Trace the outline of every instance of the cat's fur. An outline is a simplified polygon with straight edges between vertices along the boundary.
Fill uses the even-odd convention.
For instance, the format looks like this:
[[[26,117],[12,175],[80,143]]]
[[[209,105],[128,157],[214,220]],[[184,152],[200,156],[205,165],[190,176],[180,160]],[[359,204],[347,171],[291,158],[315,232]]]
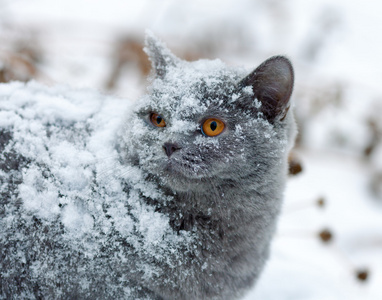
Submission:
[[[0,123],[0,196],[0,298],[73,299],[238,299],[254,284],[264,266],[280,209],[287,172],[287,156],[295,137],[295,126],[289,102],[293,86],[293,68],[285,57],[272,57],[247,76],[243,70],[226,67],[219,61],[184,62],[177,58],[149,33],[146,41],[146,50],[152,62],[153,74],[147,96],[143,97],[132,112],[111,129],[107,120],[108,114],[113,117],[100,99],[100,108],[73,119],[57,113],[31,113],[39,104],[43,88],[37,85],[19,86],[19,90],[38,91],[35,102],[17,101],[28,94],[0,91],[0,112],[9,121]],[[204,136],[200,125],[209,117],[220,118],[225,124],[225,130],[216,137]],[[154,127],[149,120],[151,112],[160,114],[166,122],[166,128]],[[63,97],[84,100],[75,93],[63,93]],[[100,153],[108,152],[112,158],[102,160]],[[22,127],[26,119],[32,129]],[[80,174],[78,178],[71,179],[74,171]],[[72,157],[73,152],[87,161],[82,163],[82,158]],[[87,159],[85,154],[93,155],[94,161]],[[112,175],[100,176],[106,169]],[[174,145],[166,150],[165,142]],[[65,146],[72,151],[65,155]],[[1,105],[11,101],[14,105]]]

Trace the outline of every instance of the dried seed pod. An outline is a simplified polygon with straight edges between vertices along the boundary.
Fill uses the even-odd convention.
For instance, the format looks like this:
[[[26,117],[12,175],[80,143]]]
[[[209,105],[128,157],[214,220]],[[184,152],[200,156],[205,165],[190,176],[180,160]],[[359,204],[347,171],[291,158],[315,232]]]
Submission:
[[[298,174],[302,172],[303,170],[301,162],[292,155],[289,158],[289,175],[291,175],[293,176]]]
[[[316,203],[318,207],[322,208],[325,207],[326,203],[326,202],[325,198],[321,197],[317,200],[317,201]]]
[[[328,243],[333,240],[333,235],[331,231],[327,229],[325,229],[319,232],[319,237],[323,243]]]
[[[363,282],[367,280],[369,276],[369,271],[366,269],[359,269],[361,270],[356,270],[356,276],[358,280]]]

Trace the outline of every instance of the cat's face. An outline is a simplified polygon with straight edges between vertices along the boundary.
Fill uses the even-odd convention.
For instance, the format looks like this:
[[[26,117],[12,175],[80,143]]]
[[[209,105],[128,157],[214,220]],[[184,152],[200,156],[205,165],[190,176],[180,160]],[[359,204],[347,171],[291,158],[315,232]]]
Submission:
[[[278,157],[274,143],[279,139],[273,124],[265,118],[261,110],[261,104],[255,97],[252,86],[248,83],[243,86],[244,72],[226,67],[221,61],[200,61],[191,63],[180,61],[173,57],[169,59],[163,58],[163,54],[154,53],[154,65],[157,75],[153,80],[148,93],[138,104],[134,114],[127,122],[127,142],[132,155],[138,159],[141,168],[158,178],[161,183],[176,191],[182,191],[197,187],[200,189],[207,188],[216,181],[232,178],[232,176],[246,176],[250,173],[266,169],[271,161]],[[155,59],[163,59],[167,65],[155,65]],[[151,52],[158,51],[158,41],[150,41],[155,44]],[[164,48],[161,52],[169,51]]]

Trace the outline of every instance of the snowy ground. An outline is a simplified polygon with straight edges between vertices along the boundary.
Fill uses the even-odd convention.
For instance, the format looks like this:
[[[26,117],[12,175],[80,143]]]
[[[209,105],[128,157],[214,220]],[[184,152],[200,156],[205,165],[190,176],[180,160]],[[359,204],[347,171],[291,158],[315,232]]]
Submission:
[[[233,65],[243,65],[251,69],[272,54],[285,54],[291,58],[296,68],[295,107],[301,134],[295,155],[302,161],[303,172],[291,178],[287,189],[284,210],[273,246],[272,256],[263,275],[255,289],[245,299],[361,299],[372,300],[382,299],[382,117],[382,74],[379,57],[382,52],[381,19],[382,4],[377,1],[275,0],[166,1],[78,0],[55,1],[43,0],[0,0],[0,77],[12,71],[11,78],[24,79],[32,78],[48,84],[65,83],[75,87],[88,87],[132,99],[142,93],[144,84],[142,67],[132,50],[112,88],[107,89],[121,40],[141,41],[146,28],[151,29],[180,55],[191,58],[206,57],[218,57]],[[332,233],[332,239],[325,243],[318,236],[323,229]],[[37,57],[27,56],[29,64],[22,60],[25,56],[24,48],[33,49]],[[361,272],[367,271],[367,280],[359,280],[356,272]],[[323,208],[316,204],[320,199],[324,201]]]
[[[382,241],[381,230],[382,226],[381,209],[381,204],[371,197],[367,186],[368,170],[366,166],[352,157],[329,153],[325,153],[304,149],[300,153],[305,165],[304,173],[290,180],[287,190],[284,211],[280,220],[278,233],[274,242],[272,257],[258,285],[248,296],[245,300],[256,299],[361,299],[381,299],[382,295]],[[332,239],[326,243],[319,238],[319,233],[324,230],[329,230],[332,234]],[[361,281],[357,278],[357,272],[369,271],[369,276],[365,282]],[[320,207],[317,203],[320,199],[324,199],[324,206]]]

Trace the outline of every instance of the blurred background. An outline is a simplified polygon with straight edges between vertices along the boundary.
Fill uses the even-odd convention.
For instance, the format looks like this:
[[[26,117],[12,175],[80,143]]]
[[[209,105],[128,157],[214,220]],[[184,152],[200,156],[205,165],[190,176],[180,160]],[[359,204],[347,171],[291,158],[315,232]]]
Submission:
[[[151,68],[142,48],[145,29],[150,29],[159,37],[179,56],[188,60],[204,58],[219,58],[230,65],[244,66],[250,71],[271,55],[282,54],[288,56],[295,66],[296,78],[294,94],[294,106],[299,132],[296,146],[290,158],[290,176],[286,193],[286,200],[272,249],[272,256],[257,286],[247,296],[246,300],[255,299],[382,299],[382,63],[380,59],[382,51],[382,5],[379,1],[273,0],[177,0],[98,0],[0,0],[0,82],[36,80],[48,85],[63,84],[77,88],[88,88],[134,101],[145,91],[146,77]]]

